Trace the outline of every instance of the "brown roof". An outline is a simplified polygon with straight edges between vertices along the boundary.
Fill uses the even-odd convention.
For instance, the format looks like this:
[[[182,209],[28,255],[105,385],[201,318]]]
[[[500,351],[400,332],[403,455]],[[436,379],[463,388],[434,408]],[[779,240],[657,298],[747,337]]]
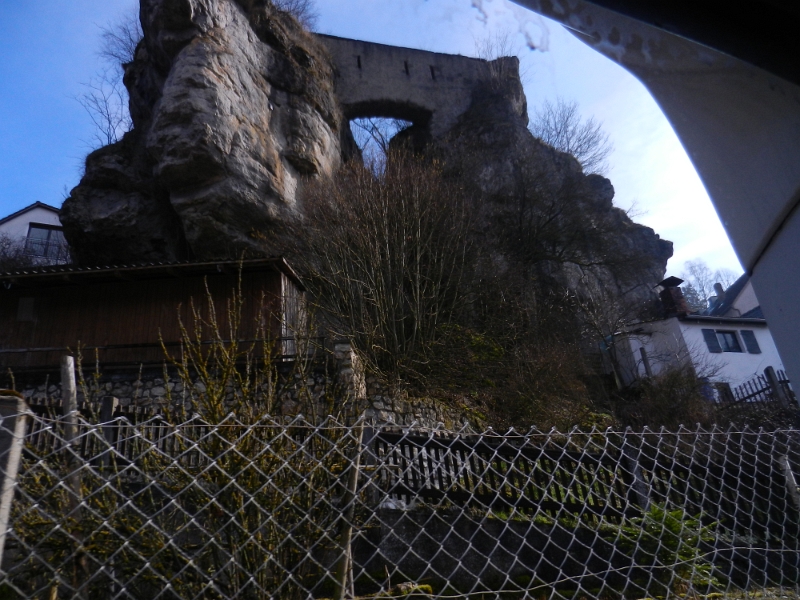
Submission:
[[[4,273],[0,273],[0,294],[3,290],[18,288],[46,287],[127,280],[140,280],[205,275],[215,273],[243,273],[264,270],[273,270],[283,273],[292,280],[299,289],[304,290],[305,288],[299,276],[283,257],[273,257],[259,259],[192,262],[158,262],[142,264],[85,267],[70,265],[35,266]]]

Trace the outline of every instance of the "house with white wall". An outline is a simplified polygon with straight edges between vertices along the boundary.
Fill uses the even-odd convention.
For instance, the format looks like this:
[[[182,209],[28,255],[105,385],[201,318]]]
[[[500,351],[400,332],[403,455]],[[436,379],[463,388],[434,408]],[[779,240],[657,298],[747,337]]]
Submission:
[[[33,264],[42,265],[62,264],[70,262],[69,248],[63,234],[63,230],[59,216],[59,209],[41,202],[36,202],[16,212],[0,219],[0,236],[12,244],[19,244],[24,254]]]
[[[767,367],[783,372],[784,367],[748,277],[744,275],[726,290],[717,287],[717,296],[711,298],[709,308],[699,313],[689,313],[679,287],[680,280],[673,277],[661,282],[661,297],[667,316],[660,320],[640,323],[615,336],[611,357],[617,377],[622,385],[631,385],[638,380],[655,376],[668,369],[680,366],[691,367],[697,375],[717,384],[734,388],[764,372]]]

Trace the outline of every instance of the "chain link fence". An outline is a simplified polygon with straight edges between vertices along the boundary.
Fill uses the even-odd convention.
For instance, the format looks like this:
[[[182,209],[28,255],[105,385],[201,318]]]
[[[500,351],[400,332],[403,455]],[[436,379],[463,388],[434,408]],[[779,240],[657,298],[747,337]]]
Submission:
[[[144,419],[120,418],[96,424],[74,414],[64,418],[28,414],[25,421],[7,413],[3,423],[5,482],[8,515],[0,585],[0,598],[298,598],[413,597],[548,598],[739,597],[752,594],[796,597],[800,572],[798,490],[794,477],[800,467],[800,431],[723,430],[546,432],[471,433],[373,427],[362,420],[349,425],[330,418],[315,424],[302,419],[265,418],[243,423],[234,414],[213,425],[196,416],[178,423],[165,416]],[[15,446],[21,450],[15,487],[12,460]]]

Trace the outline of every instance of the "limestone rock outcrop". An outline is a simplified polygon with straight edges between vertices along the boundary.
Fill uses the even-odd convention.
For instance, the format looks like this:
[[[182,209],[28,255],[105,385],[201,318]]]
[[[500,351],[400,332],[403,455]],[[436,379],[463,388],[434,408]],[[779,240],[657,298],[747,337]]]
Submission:
[[[450,176],[456,177],[479,199],[478,233],[488,271],[550,280],[570,290],[633,292],[643,301],[652,296],[652,286],[662,278],[673,247],[648,228],[634,223],[612,203],[614,190],[607,178],[583,173],[577,161],[534,138],[527,128],[527,107],[515,57],[487,61],[310,34],[269,0],[141,0],[140,16],[144,33],[133,62],[125,66],[125,80],[134,127],[121,141],[88,155],[85,175],[63,205],[61,217],[67,238],[79,262],[86,265],[185,259],[211,259],[283,252],[282,225],[302,216],[302,188],[310,179],[332,175],[343,161],[357,153],[347,119],[365,116],[401,117],[414,123],[394,140],[440,156]]]
[[[269,231],[298,212],[297,197],[304,177],[331,174],[340,163],[343,148],[352,140],[333,91],[333,67],[325,48],[292,18],[264,0],[142,0],[140,13],[144,37],[131,64],[126,65],[124,82],[130,93],[130,109],[134,127],[119,143],[97,150],[87,158],[85,176],[64,203],[61,219],[74,252],[82,264],[235,256],[248,249],[269,247]]]

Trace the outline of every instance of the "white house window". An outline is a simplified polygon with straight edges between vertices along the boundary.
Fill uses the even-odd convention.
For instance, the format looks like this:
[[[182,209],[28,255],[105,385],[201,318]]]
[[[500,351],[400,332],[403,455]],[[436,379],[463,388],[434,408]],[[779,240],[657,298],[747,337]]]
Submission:
[[[67,243],[64,237],[62,228],[54,226],[32,223],[29,226],[28,234],[25,243],[25,253],[29,256],[43,259],[47,262],[52,263],[60,263],[68,261],[68,248]]]
[[[746,352],[752,354],[760,354],[761,350],[753,330],[724,330],[702,329],[702,333],[708,349],[712,353],[716,353],[731,352],[744,353],[746,347]]]
[[[735,331],[718,331],[715,332],[720,346],[723,352],[742,352],[742,348],[739,342],[737,335]]]

